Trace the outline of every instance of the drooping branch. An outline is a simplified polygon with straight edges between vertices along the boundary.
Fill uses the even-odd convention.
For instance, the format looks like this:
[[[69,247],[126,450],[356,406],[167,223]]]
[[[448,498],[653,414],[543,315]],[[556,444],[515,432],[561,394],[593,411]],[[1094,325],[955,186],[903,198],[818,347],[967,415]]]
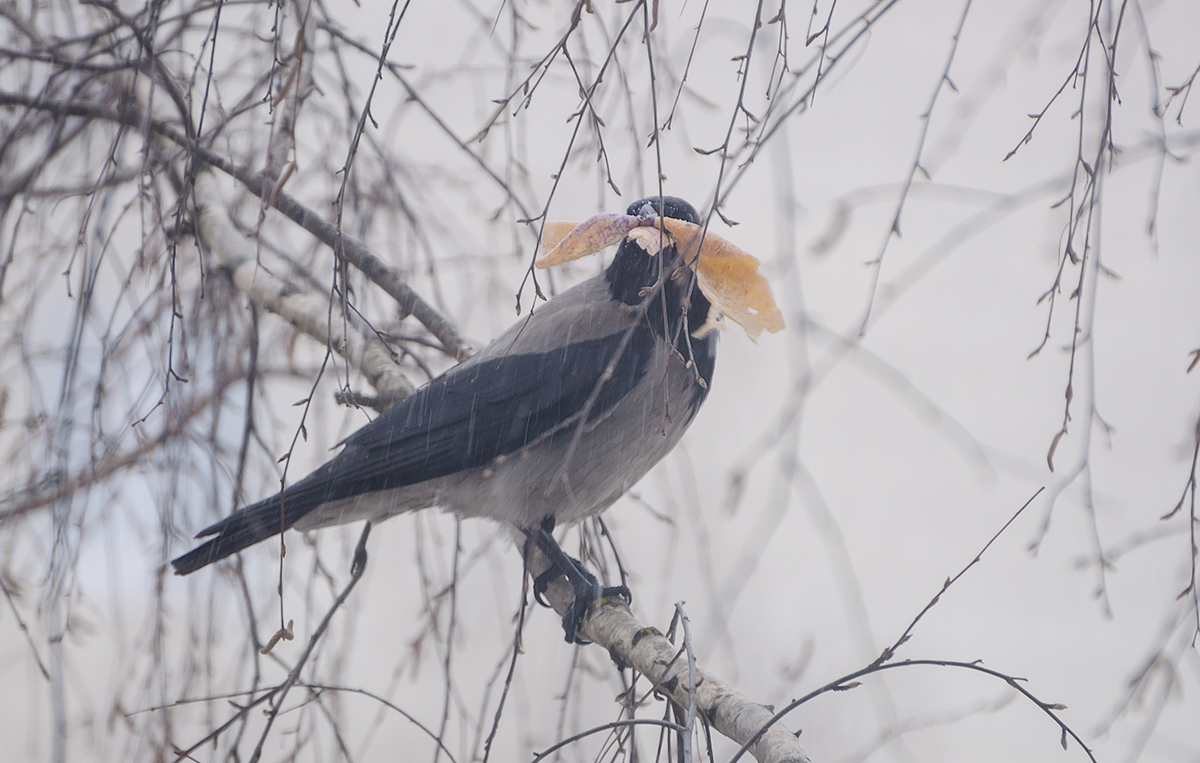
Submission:
[[[333,349],[364,375],[378,393],[380,406],[385,408],[410,394],[413,389],[395,361],[392,352],[378,336],[358,327],[351,316],[330,315],[328,298],[301,290],[269,273],[250,252],[243,251],[245,243],[232,224],[211,169],[205,168],[196,173],[195,196],[197,213],[196,226],[198,237],[211,256],[214,264],[226,271],[235,286],[261,307],[280,316],[301,331]]]
[[[21,107],[45,111],[58,115],[100,119],[137,128],[148,128],[156,134],[188,150],[203,163],[216,168],[236,179],[252,192],[309,232],[359,270],[397,302],[402,313],[417,318],[441,343],[445,353],[459,361],[471,355],[469,346],[451,322],[423,298],[391,267],[384,262],[363,243],[277,187],[275,179],[246,169],[197,142],[166,122],[149,118],[127,103],[117,110],[104,105],[82,101],[74,102],[48,101],[18,93],[0,92],[0,107]]]
[[[451,322],[418,294],[395,270],[381,260],[363,243],[286,193],[276,189],[276,183],[268,178],[237,167],[224,158],[193,144],[190,148],[200,154],[205,161],[233,177],[262,199],[270,201],[275,208],[316,237],[359,270],[397,302],[402,313],[412,315],[442,342],[444,352],[458,361],[470,356],[470,347]]]

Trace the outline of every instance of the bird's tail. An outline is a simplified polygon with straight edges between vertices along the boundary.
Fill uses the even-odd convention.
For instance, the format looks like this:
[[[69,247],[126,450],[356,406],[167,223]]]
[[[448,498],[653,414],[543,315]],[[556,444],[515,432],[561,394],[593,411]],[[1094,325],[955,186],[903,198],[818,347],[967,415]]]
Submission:
[[[197,538],[215,536],[203,544],[172,561],[175,573],[179,575],[186,575],[268,538],[272,537],[291,527],[299,518],[294,512],[286,511],[279,494],[237,511],[198,533]]]

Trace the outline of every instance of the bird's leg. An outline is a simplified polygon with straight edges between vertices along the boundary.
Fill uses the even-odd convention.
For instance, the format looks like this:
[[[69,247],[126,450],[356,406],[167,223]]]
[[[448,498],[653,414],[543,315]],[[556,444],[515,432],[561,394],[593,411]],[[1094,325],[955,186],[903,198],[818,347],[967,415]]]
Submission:
[[[606,596],[619,596],[627,601],[631,600],[629,589],[624,586],[602,588],[597,579],[582,563],[565,553],[553,538],[552,533],[554,525],[553,517],[547,517],[537,529],[527,533],[553,566],[534,579],[534,593],[539,602],[545,604],[541,596],[551,581],[561,573],[573,587],[573,602],[563,618],[565,640],[570,643],[589,643],[578,638],[579,630],[590,606],[599,599]]]
[[[562,621],[565,639],[568,643],[585,643],[578,638],[579,629],[589,607],[603,593],[597,579],[578,561],[565,553],[554,539],[546,524],[552,530],[553,524],[552,519],[534,531],[534,541],[539,549],[551,563],[552,567],[535,580],[535,591],[544,590],[557,574],[561,573],[571,585],[573,590],[573,600]]]
[[[533,583],[533,592],[536,602],[547,608],[552,608],[551,604],[544,598],[544,594],[554,580],[561,574],[571,582],[571,576],[564,570],[581,571],[584,576],[591,575],[579,561],[564,553],[553,539],[552,534],[555,524],[554,516],[548,516],[543,519],[539,530],[534,532],[524,531],[530,542],[534,542],[552,564],[535,577]],[[547,542],[552,545],[551,551],[544,548]]]

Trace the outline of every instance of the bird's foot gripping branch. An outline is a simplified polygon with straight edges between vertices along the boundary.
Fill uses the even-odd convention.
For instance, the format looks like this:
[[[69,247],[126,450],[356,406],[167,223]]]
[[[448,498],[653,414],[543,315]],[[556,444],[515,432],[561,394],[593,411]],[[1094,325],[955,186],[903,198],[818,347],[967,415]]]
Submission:
[[[563,616],[564,639],[569,643],[588,644],[587,640],[580,638],[580,630],[593,605],[612,599],[618,599],[627,607],[633,602],[630,590],[625,586],[602,587],[596,577],[578,560],[566,554],[552,536],[554,524],[553,517],[549,517],[535,530],[525,532],[527,543],[532,543],[549,563],[543,571],[534,574],[533,591],[536,601],[551,609],[554,605],[543,597],[553,582],[560,577],[566,579],[572,589],[571,602]]]

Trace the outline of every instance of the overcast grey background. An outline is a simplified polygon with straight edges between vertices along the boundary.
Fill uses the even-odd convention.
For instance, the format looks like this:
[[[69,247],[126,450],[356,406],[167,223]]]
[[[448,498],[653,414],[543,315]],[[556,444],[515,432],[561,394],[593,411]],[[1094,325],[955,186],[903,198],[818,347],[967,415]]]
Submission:
[[[1186,515],[1164,522],[1190,475],[1200,372],[1184,373],[1200,340],[1200,175],[1193,162],[1168,161],[1156,181],[1160,129],[1185,160],[1193,155],[1200,103],[1155,119],[1151,109],[1200,62],[1200,7],[1185,1],[1116,6],[1147,25],[1123,21],[1113,139],[1122,151],[1105,171],[1093,255],[1114,275],[1085,281],[1084,318],[1092,326],[1075,364],[1071,425],[1049,472],[1045,457],[1063,417],[1078,268],[1068,264],[1045,349],[1030,359],[1047,326],[1046,292],[1059,265],[1067,208],[1059,206],[1075,166],[1078,94],[1069,88],[1019,153],[1003,162],[1074,65],[1086,29],[1086,2],[973,2],[944,88],[932,113],[919,172],[883,261],[866,333],[859,338],[872,272],[919,142],[923,114],[946,63],[962,2],[898,2],[818,87],[815,97],[771,139],[731,192],[713,230],[762,258],[790,327],[753,345],[735,325],[723,334],[713,392],[680,448],[605,516],[631,572],[635,614],[665,629],[676,601],[686,602],[700,663],[758,701],[781,704],[872,660],[1040,487],[1046,489],[920,623],[898,657],[974,661],[1022,679],[1108,762],[1139,757],[1147,762],[1200,760],[1200,672],[1189,600],[1176,601],[1192,573]],[[112,714],[114,697],[126,711],[237,689],[246,664],[241,592],[213,573],[165,580],[169,628],[156,638],[148,612],[159,558],[153,517],[165,491],[175,496],[183,534],[229,509],[229,467],[203,466],[225,505],[205,506],[207,487],[159,475],[156,460],[116,489],[90,493],[73,610],[81,625],[64,646],[74,759],[144,758],[143,715]],[[997,680],[960,670],[917,666],[870,678],[853,691],[822,696],[788,716],[813,760],[1086,760],[1043,713]],[[435,289],[399,220],[377,220],[367,242],[401,263],[479,345],[507,325],[534,240],[511,212],[488,219],[501,198],[386,77],[376,96],[377,137],[412,170],[439,275]],[[376,692],[433,726],[442,712],[441,655],[408,650],[424,625],[419,568],[436,581],[449,576],[454,520],[428,512],[375,527],[368,572],[330,632],[329,658],[315,663],[322,681]],[[692,150],[719,146],[729,126],[754,4],[711,2],[672,129],[662,136],[663,191],[711,206],[721,160]],[[466,5],[414,1],[391,53],[460,136],[473,135],[506,91],[496,52]],[[523,655],[493,759],[522,760],[558,739],[559,705],[573,658],[589,666],[563,734],[615,718],[616,672],[602,650],[567,647],[552,612],[531,612]],[[593,148],[568,162],[550,206],[550,219],[579,220],[656,191],[645,58],[637,25],[598,101],[618,198],[600,177]],[[453,703],[472,718],[494,712],[484,688],[508,646],[519,594],[520,559],[492,524],[462,524],[463,561],[490,547],[460,575]],[[570,136],[578,89],[559,65],[535,91],[531,104],[477,146],[498,167],[511,145],[528,173],[516,183],[533,210],[545,203]],[[0,734],[17,760],[49,757],[50,692],[8,610],[0,620]],[[341,697],[343,730],[357,761],[434,754],[426,738],[365,698]],[[213,684],[180,685],[140,673],[155,642],[175,661],[190,653],[186,627],[197,617],[225,636]],[[670,70],[659,72],[659,114],[669,110],[703,4],[665,2],[651,42]],[[298,638],[277,648],[293,660],[329,601],[303,585],[309,552],[297,536],[289,542],[287,600]],[[364,414],[333,406],[327,377],[292,475],[318,464]],[[263,639],[278,621],[277,549],[268,544],[243,554]],[[303,386],[284,379],[265,390],[273,431],[263,451],[284,452],[298,425]],[[567,27],[566,3],[517,4],[538,27],[521,39],[525,56],[538,58]],[[579,30],[594,63],[630,7],[599,1]],[[173,739],[189,744],[230,712],[222,703],[176,714]],[[760,114],[778,26],[763,27],[746,104]],[[342,23],[375,50],[385,6],[344,4]],[[343,582],[353,529],[322,533],[331,573]],[[815,53],[803,45],[809,7],[787,5],[793,69]],[[1160,647],[1174,658],[1127,707],[1129,682]],[[300,132],[300,157],[346,154],[343,137]],[[325,211],[338,179],[307,179],[297,193]],[[33,519],[23,526],[30,559],[49,552],[50,534]],[[272,491],[279,473],[261,456],[246,490]],[[67,329],[49,317],[29,339],[53,349]],[[595,258],[551,276],[558,288],[602,267]],[[472,744],[474,731],[453,722],[447,744],[457,755]],[[1083,116],[1088,155],[1095,152],[1096,100]],[[1158,90],[1152,89],[1145,39],[1161,54]],[[15,398],[39,409],[27,380],[12,379]],[[40,648],[47,630],[34,609],[23,609]],[[1113,565],[1099,578],[1093,526]],[[287,758],[287,734],[267,744],[269,760]],[[589,761],[601,747],[594,738],[566,758]],[[132,392],[130,409],[145,414],[153,401]],[[833,27],[862,8],[839,3]],[[59,287],[45,314],[71,303]],[[363,56],[361,82],[368,87],[374,64]],[[385,311],[383,299],[362,294],[363,305]],[[1092,400],[1111,431],[1086,414]],[[171,556],[189,547],[185,536],[172,539]],[[800,419],[779,432],[795,405]]]

